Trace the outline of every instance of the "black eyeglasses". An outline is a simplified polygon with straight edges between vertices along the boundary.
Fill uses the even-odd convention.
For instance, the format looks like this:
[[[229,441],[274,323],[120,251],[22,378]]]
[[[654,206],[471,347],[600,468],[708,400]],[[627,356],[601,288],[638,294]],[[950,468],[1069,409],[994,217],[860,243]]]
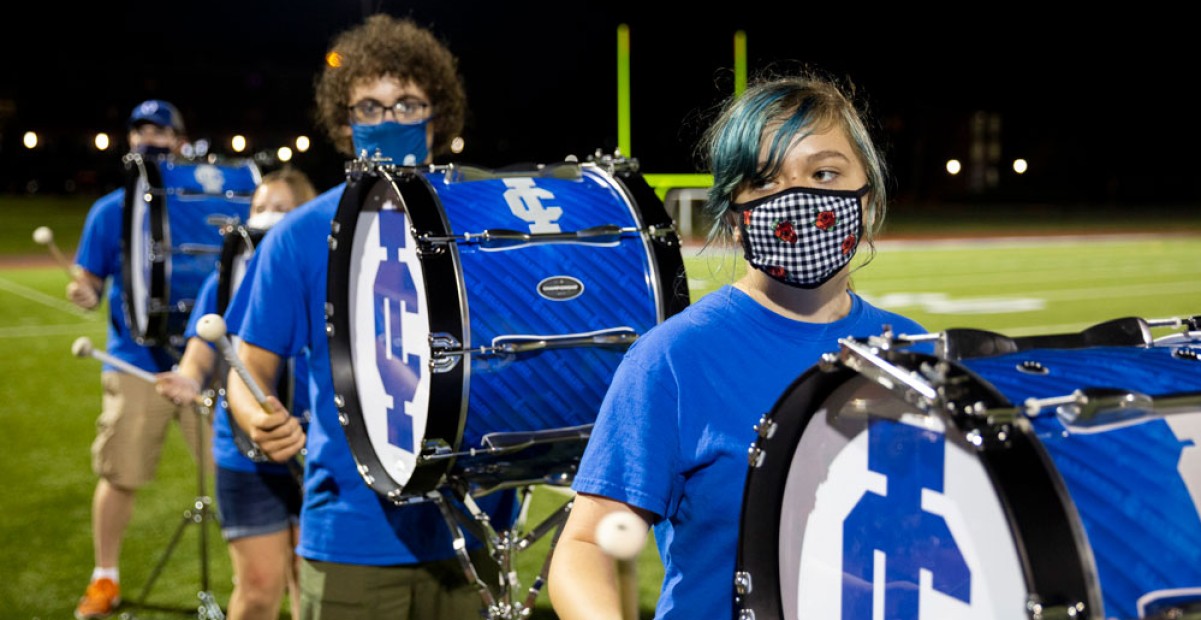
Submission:
[[[414,98],[403,98],[390,106],[386,106],[380,102],[373,99],[365,99],[353,105],[347,106],[350,113],[351,122],[355,124],[377,124],[384,121],[387,110],[391,110],[396,121],[400,123],[409,124],[421,122],[430,117],[431,107],[430,103]]]

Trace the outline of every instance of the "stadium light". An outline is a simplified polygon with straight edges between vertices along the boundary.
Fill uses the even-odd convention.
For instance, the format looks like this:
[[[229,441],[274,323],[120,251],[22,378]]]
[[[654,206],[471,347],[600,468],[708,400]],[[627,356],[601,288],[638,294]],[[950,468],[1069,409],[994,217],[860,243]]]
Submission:
[[[38,135],[33,131],[27,131],[23,136],[23,145],[28,149],[33,149],[37,147],[39,140]]]
[[[1013,165],[1013,169],[1016,173],[1020,175],[1025,173],[1028,169],[1028,163],[1025,159],[1019,158],[1014,160]]]
[[[243,152],[246,148],[247,144],[246,138],[241,135],[235,135],[231,140],[231,147],[233,151],[239,153]]]
[[[307,136],[301,135],[296,138],[295,142],[296,150],[301,153],[306,152],[311,147],[310,140]]]
[[[277,157],[279,161],[283,162],[287,162],[291,160],[293,155],[292,149],[287,146],[281,146],[277,151]]]
[[[962,167],[960,161],[956,159],[951,159],[947,161],[945,166],[947,173],[953,176],[958,174],[961,170]]]

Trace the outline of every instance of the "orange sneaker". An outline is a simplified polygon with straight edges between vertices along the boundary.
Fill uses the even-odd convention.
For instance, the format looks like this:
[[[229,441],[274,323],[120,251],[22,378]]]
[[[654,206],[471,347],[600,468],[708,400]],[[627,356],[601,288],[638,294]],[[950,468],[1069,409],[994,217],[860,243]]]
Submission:
[[[112,614],[121,601],[120,594],[120,586],[112,580],[105,577],[91,582],[87,588],[85,594],[80,600],[74,614],[78,620],[87,620],[105,618]]]

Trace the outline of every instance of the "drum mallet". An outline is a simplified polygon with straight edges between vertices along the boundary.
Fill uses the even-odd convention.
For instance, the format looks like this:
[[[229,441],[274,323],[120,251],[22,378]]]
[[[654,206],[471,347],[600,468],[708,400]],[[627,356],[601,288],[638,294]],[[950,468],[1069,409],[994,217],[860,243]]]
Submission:
[[[216,346],[226,360],[247,386],[264,411],[267,411],[267,396],[239,358],[227,336],[227,327],[223,318],[218,314],[206,314],[199,319],[196,326],[196,332],[200,337]],[[299,462],[298,457],[294,456],[288,462],[289,467],[299,483],[303,484],[303,465]]]
[[[57,263],[64,269],[71,279],[76,279],[78,276],[78,268],[69,261],[62,253],[54,242],[54,238],[52,230],[46,226],[40,226],[33,231],[33,240],[40,245],[46,246],[49,251]]]
[[[74,356],[82,358],[91,357],[115,367],[124,372],[142,379],[152,384],[156,383],[155,375],[125,361],[114,357],[103,351],[96,350],[88,337],[79,337],[74,342],[71,349]]]
[[[157,379],[156,375],[120,359],[114,357],[102,351],[95,350],[89,338],[80,336],[72,345],[72,351],[75,356],[80,358],[91,357],[116,367],[122,371],[145,381],[153,385],[157,385]],[[208,407],[212,404],[204,395],[197,395],[192,401],[197,405]]]
[[[605,553],[616,561],[617,576],[622,607],[623,618],[638,618],[637,577],[637,565],[636,561],[646,542],[649,527],[642,518],[632,512],[616,511],[604,515],[598,523],[595,532],[596,543]]]

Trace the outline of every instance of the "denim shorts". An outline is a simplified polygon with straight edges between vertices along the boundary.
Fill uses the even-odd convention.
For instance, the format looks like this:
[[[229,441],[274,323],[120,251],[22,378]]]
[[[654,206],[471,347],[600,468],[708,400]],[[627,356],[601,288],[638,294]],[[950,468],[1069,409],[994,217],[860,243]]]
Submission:
[[[298,523],[301,504],[301,492],[294,477],[288,474],[265,474],[245,472],[217,467],[216,479],[217,510],[223,537],[228,541],[246,537],[270,534],[287,529]]]

